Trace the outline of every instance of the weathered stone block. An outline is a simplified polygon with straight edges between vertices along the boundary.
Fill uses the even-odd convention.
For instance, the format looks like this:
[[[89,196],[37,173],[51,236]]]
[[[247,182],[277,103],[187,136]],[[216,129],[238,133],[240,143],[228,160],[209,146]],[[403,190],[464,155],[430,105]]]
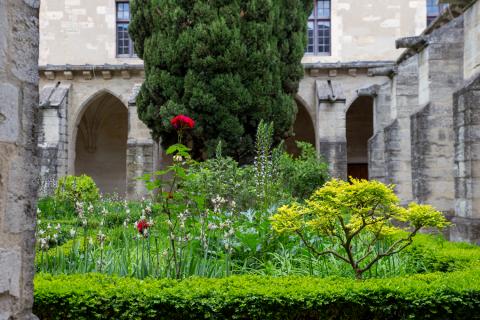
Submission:
[[[21,248],[19,247],[12,249],[0,248],[0,268],[1,272],[0,283],[0,294],[7,293],[15,297],[19,298],[21,293],[20,285],[21,281],[21,275],[20,270],[22,270],[21,252]]]
[[[18,108],[19,104],[19,92],[18,88],[14,85],[7,83],[0,83],[0,141],[9,142],[14,142],[18,141],[19,137],[20,128]]]

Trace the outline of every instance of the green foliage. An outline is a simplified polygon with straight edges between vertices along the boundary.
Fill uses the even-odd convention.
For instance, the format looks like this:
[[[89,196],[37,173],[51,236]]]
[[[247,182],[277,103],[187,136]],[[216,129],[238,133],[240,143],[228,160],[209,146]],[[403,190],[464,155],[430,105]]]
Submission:
[[[282,155],[279,161],[279,170],[284,187],[288,193],[297,198],[304,199],[310,195],[327,181],[329,177],[328,170],[328,164],[320,159],[319,159],[314,146],[306,142],[302,142],[298,141],[297,145],[301,152],[300,156],[296,158],[286,153]]]
[[[446,274],[438,273],[398,278],[358,281],[338,278],[294,277],[277,278],[254,276],[238,276],[220,279],[193,278],[181,281],[167,280],[140,280],[105,276],[96,274],[52,277],[44,274],[37,275],[35,281],[35,300],[33,312],[41,319],[225,319],[351,319],[357,320],[370,319],[435,319],[442,320],[465,319],[479,319],[478,312],[480,301],[480,273],[479,268]]]
[[[58,185],[55,191],[55,196],[56,200],[67,202],[73,205],[77,202],[82,202],[93,203],[99,199],[99,190],[96,185],[92,178],[86,175],[74,176],[70,175],[63,177],[59,180]]]
[[[242,162],[251,160],[256,129],[262,119],[274,123],[274,135],[276,143],[284,138],[291,129],[296,113],[296,106],[292,95],[297,92],[299,81],[303,75],[301,61],[306,43],[306,20],[313,3],[309,0],[287,0],[177,1],[134,0],[131,5],[132,17],[129,32],[135,43],[137,53],[145,62],[146,79],[137,98],[139,117],[151,130],[155,138],[161,138],[165,147],[175,142],[176,134],[169,122],[175,115],[185,114],[195,119],[197,126],[190,133],[190,141],[184,141],[189,145],[193,143],[193,158],[204,158],[213,155],[219,141],[223,141],[224,153]]]
[[[331,255],[350,265],[355,272],[358,279],[382,258],[398,253],[411,244],[415,235],[423,228],[436,228],[440,230],[449,225],[442,213],[427,205],[420,205],[413,203],[406,209],[399,205],[399,200],[395,194],[392,185],[388,186],[376,181],[351,179],[351,183],[334,179],[325,184],[322,188],[318,189],[304,204],[295,203],[281,207],[271,219],[273,228],[280,233],[294,234],[299,237],[308,249],[316,256]],[[380,248],[377,244],[379,240],[390,235],[396,235],[393,243],[386,248]],[[405,229],[397,226],[399,222],[405,224]],[[322,243],[322,248],[318,249],[318,243]],[[404,229],[406,234],[400,233]],[[328,246],[324,247],[325,242]]]

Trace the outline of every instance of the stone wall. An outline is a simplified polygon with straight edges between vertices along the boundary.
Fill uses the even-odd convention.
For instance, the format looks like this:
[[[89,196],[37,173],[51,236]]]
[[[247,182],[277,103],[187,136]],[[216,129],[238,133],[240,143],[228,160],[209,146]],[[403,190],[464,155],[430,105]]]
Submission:
[[[397,61],[395,68],[395,74],[390,83],[392,89],[390,106],[376,111],[376,118],[387,119],[389,113],[391,122],[383,126],[375,125],[375,134],[370,140],[370,165],[373,178],[397,185],[397,194],[404,205],[412,200],[433,205],[452,219],[454,225],[449,231],[450,240],[480,243],[480,120],[480,78],[478,64],[480,55],[476,49],[480,44],[478,21],[480,1],[451,5],[451,11],[441,17],[421,35],[397,40],[397,47],[408,48]],[[384,90],[379,90],[376,99],[376,105],[382,105],[388,98],[389,94]]]
[[[453,92],[462,84],[463,78],[463,17],[460,16],[439,29],[433,31],[428,37],[428,46],[419,53],[419,63],[425,75],[419,78],[420,111],[412,116],[414,123],[412,137],[412,157],[415,164],[414,169],[414,200],[431,204],[443,211],[452,214],[454,210],[454,174],[453,170],[454,152],[453,107]]]
[[[38,11],[39,1],[1,0],[0,5],[0,319],[36,319],[31,313],[33,302],[33,285],[35,245],[35,221],[38,167],[36,153],[35,126],[37,121],[38,99]]]
[[[462,241],[465,240],[472,240],[478,243],[480,242],[480,75],[477,78],[467,84],[454,95],[454,119],[455,141],[455,211],[456,215],[453,219],[455,225],[452,229],[451,236],[452,240]]]

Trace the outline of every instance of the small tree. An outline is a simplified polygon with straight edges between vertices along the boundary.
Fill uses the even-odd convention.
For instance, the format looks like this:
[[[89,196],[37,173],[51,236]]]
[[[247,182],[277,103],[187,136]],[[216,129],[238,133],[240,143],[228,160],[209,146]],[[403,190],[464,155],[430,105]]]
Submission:
[[[351,183],[333,179],[317,190],[304,204],[296,203],[281,207],[271,219],[274,230],[280,233],[286,233],[298,236],[311,253],[317,256],[331,255],[350,265],[355,273],[357,279],[361,279],[363,274],[381,259],[398,253],[411,244],[415,235],[423,228],[428,227],[442,229],[449,224],[441,212],[428,205],[410,204],[408,208],[400,207],[398,197],[394,194],[393,185],[385,185],[377,181],[372,181],[352,179]],[[387,246],[383,248],[377,244],[386,237],[393,235],[392,242]]]

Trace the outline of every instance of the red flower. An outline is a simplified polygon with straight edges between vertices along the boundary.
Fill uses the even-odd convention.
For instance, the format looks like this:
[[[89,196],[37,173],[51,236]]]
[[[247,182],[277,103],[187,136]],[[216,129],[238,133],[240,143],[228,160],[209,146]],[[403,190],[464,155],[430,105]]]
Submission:
[[[150,227],[151,225],[144,219],[139,221],[138,221],[136,225],[137,229],[139,233],[144,234],[144,231]]]
[[[178,130],[179,129],[183,129],[188,128],[192,129],[195,125],[195,121],[189,117],[181,114],[179,115],[178,115],[172,119],[171,118],[171,123],[174,128]]]

